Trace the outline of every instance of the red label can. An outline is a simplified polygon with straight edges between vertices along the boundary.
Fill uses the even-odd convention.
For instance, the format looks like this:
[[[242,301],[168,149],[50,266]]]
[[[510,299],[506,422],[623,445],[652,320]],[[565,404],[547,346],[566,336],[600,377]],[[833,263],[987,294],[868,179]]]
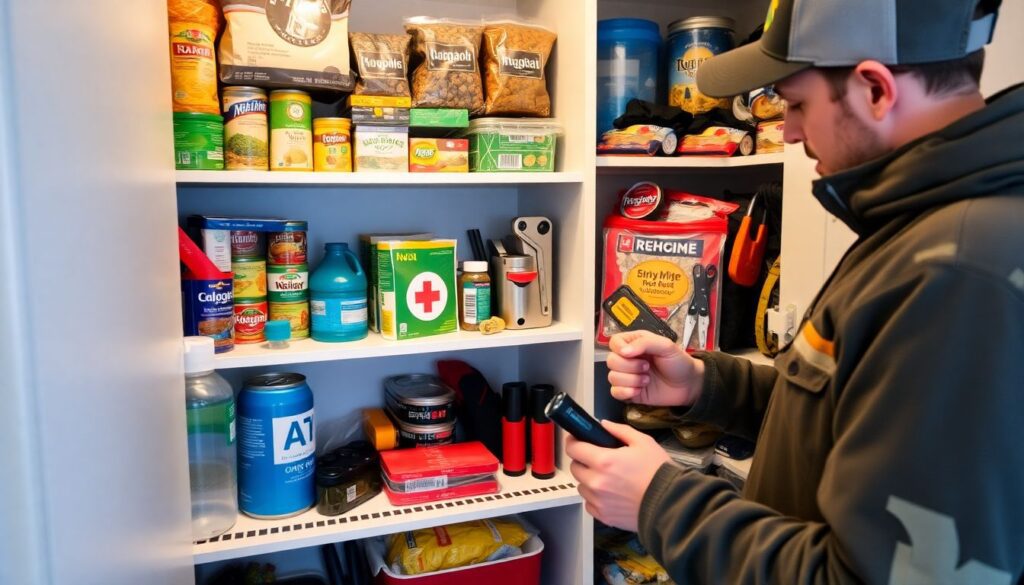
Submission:
[[[275,265],[292,264],[303,264],[307,262],[307,233],[302,231],[271,232],[268,238],[268,262]]]
[[[265,300],[258,302],[239,302],[234,305],[234,335],[236,344],[257,343],[265,341],[265,326],[268,316],[268,304]]]
[[[242,257],[264,257],[266,241],[264,232],[241,230],[233,230],[231,233],[231,253],[233,258]]]

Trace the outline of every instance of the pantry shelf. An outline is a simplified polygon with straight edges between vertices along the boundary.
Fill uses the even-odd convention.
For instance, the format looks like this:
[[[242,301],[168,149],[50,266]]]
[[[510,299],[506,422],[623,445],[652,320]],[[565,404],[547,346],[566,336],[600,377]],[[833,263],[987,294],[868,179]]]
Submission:
[[[289,348],[282,350],[265,349],[262,344],[238,345],[232,350],[216,357],[217,369],[304,363],[460,351],[574,341],[582,340],[583,334],[580,328],[555,322],[551,327],[522,330],[507,330],[493,335],[485,336],[477,332],[460,332],[417,339],[397,341],[387,340],[372,332],[363,340],[345,343],[326,343],[308,339],[292,341]]]
[[[310,186],[375,185],[501,185],[583,183],[583,172],[560,172],[506,173],[497,172],[457,173],[336,173],[249,171],[176,171],[175,177],[178,185],[221,185],[226,186],[249,185],[278,186],[297,185]]]
[[[729,352],[725,352],[737,357],[741,357],[747,359],[756,364],[772,366],[774,362],[773,358],[769,358],[760,353],[757,349],[746,349]],[[605,363],[610,352],[607,348],[597,346],[594,351],[595,363]]]
[[[344,515],[325,516],[318,513],[315,508],[300,515],[278,520],[258,520],[240,514],[233,528],[223,535],[193,545],[193,561],[198,564],[382,535],[451,523],[577,504],[582,502],[572,477],[567,472],[557,471],[554,478],[546,480],[535,479],[529,473],[519,477],[499,476],[501,491],[496,494],[399,507],[392,506],[383,493]]]
[[[739,157],[709,157],[705,156],[673,157],[615,156],[598,156],[596,166],[600,169],[662,168],[667,169],[679,168],[683,169],[692,168],[726,168],[780,165],[784,163],[784,153],[774,153]]]

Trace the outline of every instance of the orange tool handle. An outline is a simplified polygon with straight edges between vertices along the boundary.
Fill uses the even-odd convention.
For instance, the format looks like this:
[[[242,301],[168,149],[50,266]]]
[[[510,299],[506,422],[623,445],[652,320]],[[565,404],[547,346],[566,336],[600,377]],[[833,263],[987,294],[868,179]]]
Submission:
[[[756,283],[761,270],[767,242],[767,228],[763,223],[757,226],[755,238],[751,239],[751,217],[748,215],[743,218],[732,251],[729,263],[728,274],[733,281],[742,286],[752,286]]]

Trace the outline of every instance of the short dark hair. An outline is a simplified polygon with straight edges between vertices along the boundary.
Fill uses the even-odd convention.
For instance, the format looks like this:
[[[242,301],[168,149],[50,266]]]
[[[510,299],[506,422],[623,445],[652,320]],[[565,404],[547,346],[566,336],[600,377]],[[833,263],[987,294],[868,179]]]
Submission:
[[[893,65],[888,67],[893,74],[911,74],[924,82],[926,95],[946,95],[977,90],[984,65],[985,51],[981,49],[961,58],[944,61],[912,65]],[[838,101],[844,98],[847,92],[847,81],[854,67],[828,67],[818,69],[824,76],[829,85],[832,101]]]

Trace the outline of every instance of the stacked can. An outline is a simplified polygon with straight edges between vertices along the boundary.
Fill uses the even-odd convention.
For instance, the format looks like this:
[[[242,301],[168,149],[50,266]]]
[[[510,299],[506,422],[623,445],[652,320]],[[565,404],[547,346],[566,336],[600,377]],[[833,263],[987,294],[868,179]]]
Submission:
[[[241,292],[234,297],[234,324],[235,344],[262,343],[265,339],[265,326],[268,316],[266,241],[266,234],[258,231],[231,231],[231,263],[234,276],[233,286]]]
[[[281,319],[291,321],[291,339],[303,339],[309,337],[310,321],[307,252],[307,221],[289,221],[282,232],[272,232],[268,233],[267,251],[269,307],[269,318],[273,320]]]

